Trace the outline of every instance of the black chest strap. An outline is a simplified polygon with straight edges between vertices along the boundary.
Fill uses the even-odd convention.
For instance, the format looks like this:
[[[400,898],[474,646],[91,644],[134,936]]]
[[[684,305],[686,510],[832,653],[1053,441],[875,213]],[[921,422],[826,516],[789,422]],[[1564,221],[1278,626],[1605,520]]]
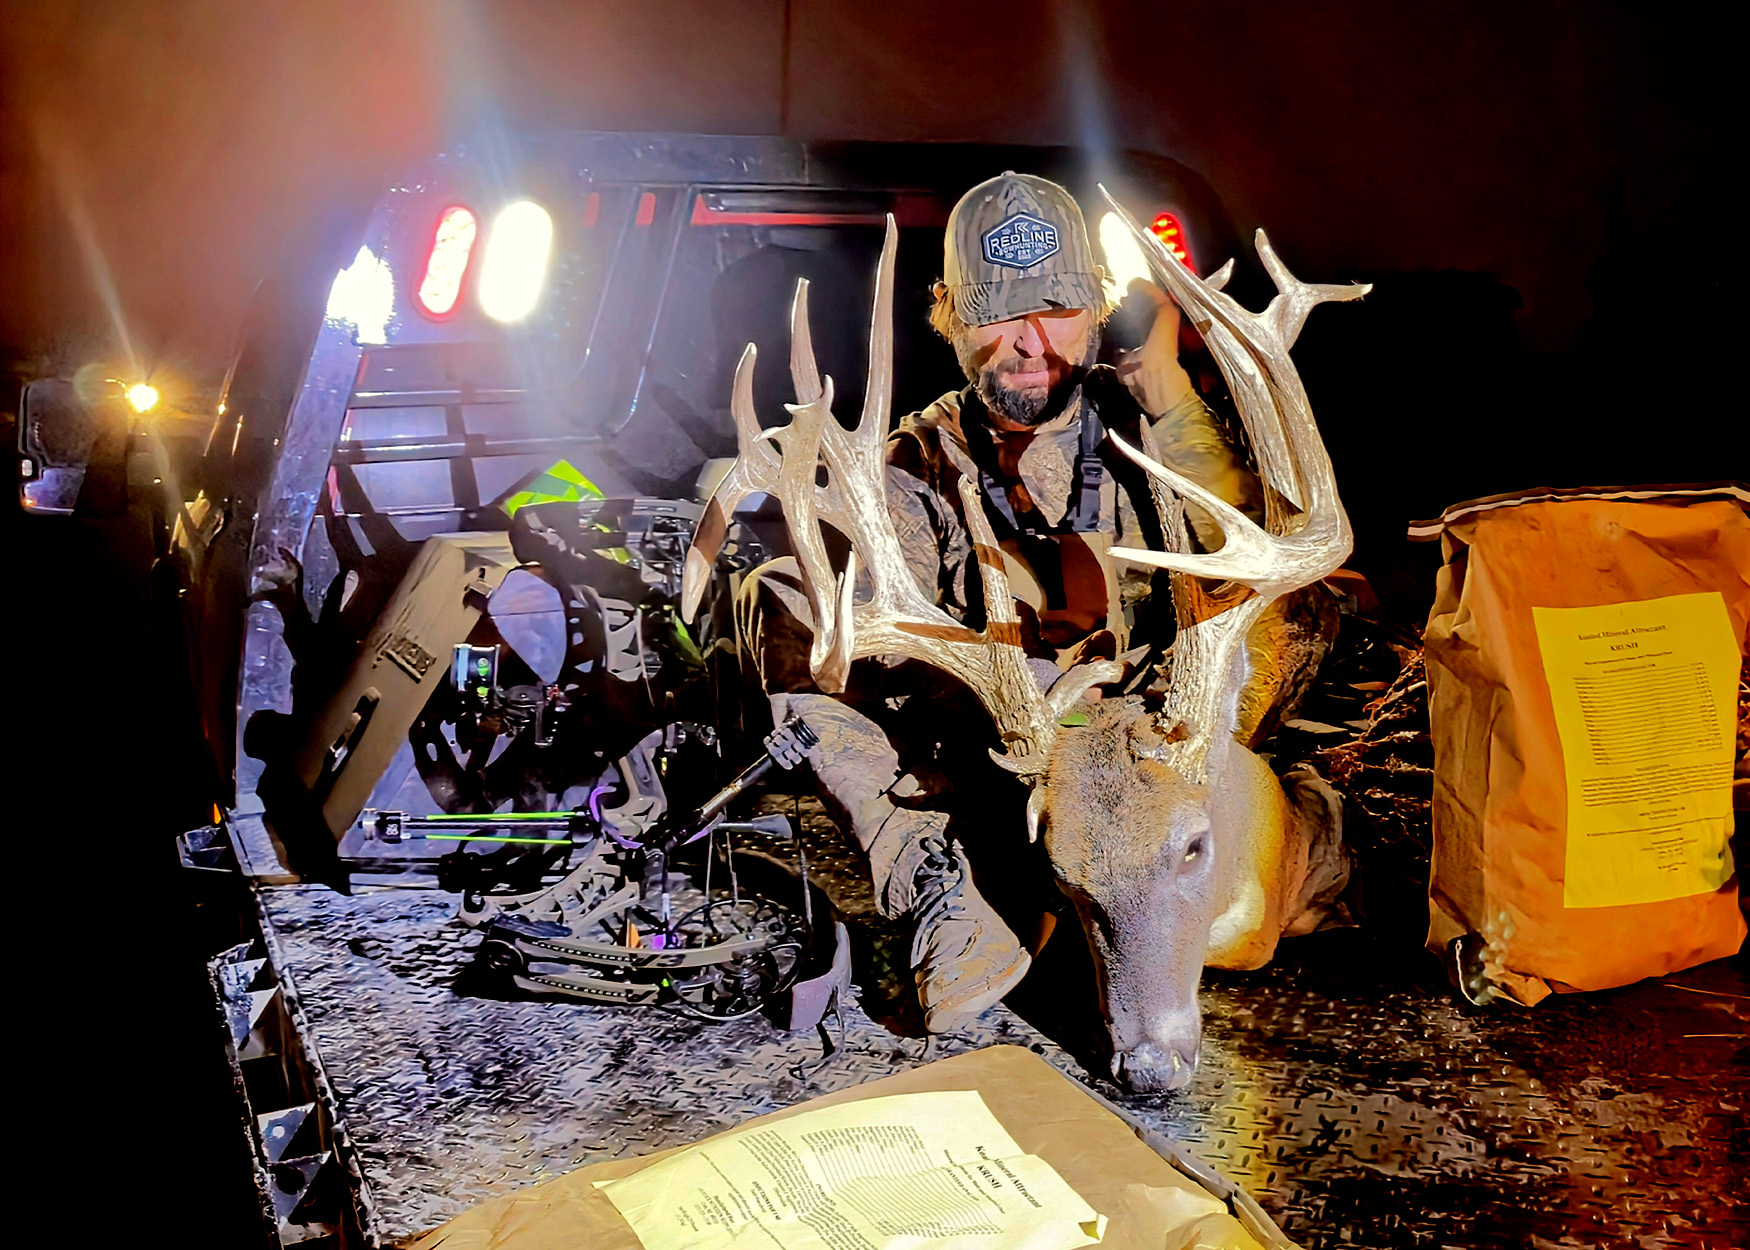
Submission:
[[[983,464],[986,457],[978,457],[980,485],[985,497],[1007,524],[1013,536],[1095,532],[1100,528],[1101,490],[1108,477],[1107,467],[1099,451],[1106,437],[1106,428],[1084,395],[1079,439],[1069,506],[1058,526],[1047,526],[1036,509],[1019,518],[1005,488]]]

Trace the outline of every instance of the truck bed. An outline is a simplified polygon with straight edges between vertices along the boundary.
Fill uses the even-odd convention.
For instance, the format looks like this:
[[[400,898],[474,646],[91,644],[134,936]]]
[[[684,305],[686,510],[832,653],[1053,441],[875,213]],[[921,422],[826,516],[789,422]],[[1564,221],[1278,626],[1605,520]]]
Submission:
[[[278,985],[291,1047],[311,1072],[309,1101],[326,1105],[333,1185],[347,1188],[358,1226],[350,1237],[296,1209],[281,1226],[282,1241],[328,1233],[377,1245],[399,1244],[474,1203],[590,1163],[684,1144],[792,1103],[947,1055],[996,1043],[1021,1044],[1118,1104],[1131,1121],[1183,1146],[1250,1193],[1299,1245],[1510,1247],[1554,1245],[1726,1246],[1750,1242],[1742,1203],[1749,991],[1740,958],[1606,994],[1556,996],[1535,1009],[1463,1007],[1424,975],[1380,963],[1370,941],[1356,932],[1326,932],[1285,945],[1275,965],[1256,973],[1205,975],[1205,1049],[1193,1088],[1178,1096],[1126,1097],[1007,1006],[988,1012],[973,1030],[933,1041],[896,1033],[853,1004],[844,1011],[842,1046],[825,1064],[815,1033],[783,1033],[762,1017],[715,1025],[663,1012],[501,998],[468,970],[479,935],[454,923],[456,897],[428,888],[373,886],[346,897],[319,885],[255,882],[265,964],[249,983]],[[857,862],[816,811],[802,823],[815,872],[856,930],[867,976],[869,955],[897,945],[897,930],[875,916]]]

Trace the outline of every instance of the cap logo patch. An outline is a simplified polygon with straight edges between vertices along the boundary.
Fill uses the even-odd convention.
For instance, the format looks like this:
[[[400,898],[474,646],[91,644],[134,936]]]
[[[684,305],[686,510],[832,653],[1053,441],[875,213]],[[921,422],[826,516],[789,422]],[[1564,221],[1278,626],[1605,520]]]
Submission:
[[[1029,214],[1022,213],[1010,216],[982,236],[982,252],[986,263],[1020,269],[1031,267],[1055,255],[1060,249],[1059,230],[1054,224]]]

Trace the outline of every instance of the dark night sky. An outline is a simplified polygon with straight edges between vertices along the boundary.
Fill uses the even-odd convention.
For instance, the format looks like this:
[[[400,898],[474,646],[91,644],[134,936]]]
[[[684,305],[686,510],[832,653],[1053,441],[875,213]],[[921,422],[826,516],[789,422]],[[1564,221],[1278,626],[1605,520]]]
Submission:
[[[89,258],[104,256],[133,339],[156,364],[202,377],[218,370],[250,286],[313,221],[361,202],[484,106],[515,124],[793,134],[799,137],[1077,142],[1108,134],[1117,145],[1160,149],[1201,171],[1223,196],[1241,232],[1263,223],[1295,271],[1313,280],[1379,279],[1371,310],[1321,312],[1306,342],[1307,376],[1355,511],[1376,511],[1387,529],[1458,496],[1531,484],[1531,478],[1695,479],[1745,475],[1711,357],[1736,335],[1719,272],[1726,176],[1725,39],[1693,9],[1603,2],[1091,3],[1087,0],[791,2],[787,93],[784,1],[324,0],[244,5],[222,0],[69,0],[6,6],[0,241],[0,346],[67,357],[115,349]],[[1378,477],[1381,467],[1426,481],[1419,493]],[[1701,338],[1681,352],[1671,340],[1694,324]]]
[[[868,5],[792,0],[789,132],[806,137],[1077,142],[1103,110],[1119,143],[1161,149],[1200,169],[1224,195],[1242,226],[1265,223],[1300,269],[1329,276],[1450,268],[1491,271],[1524,295],[1523,331],[1543,347],[1568,345],[1591,311],[1584,283],[1605,242],[1607,197],[1619,196],[1634,228],[1667,253],[1696,248],[1720,189],[1722,40],[1644,5],[1394,3],[1104,4],[1035,0],[980,6],[897,0]],[[27,346],[93,301],[66,239],[68,210],[83,202],[135,332],[161,352],[197,355],[223,345],[247,287],[296,223],[428,151],[481,83],[511,120],[582,127],[771,133],[780,130],[782,0],[687,3],[648,0],[234,4],[218,0],[65,0],[6,5],[7,92],[5,269],[10,290],[0,341]]]

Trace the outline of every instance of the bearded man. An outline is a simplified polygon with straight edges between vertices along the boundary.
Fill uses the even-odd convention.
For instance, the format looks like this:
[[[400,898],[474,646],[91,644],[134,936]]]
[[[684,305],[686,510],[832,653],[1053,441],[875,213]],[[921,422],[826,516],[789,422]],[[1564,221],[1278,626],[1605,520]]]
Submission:
[[[1081,211],[1067,189],[1042,178],[1008,172],[972,188],[954,207],[946,232],[943,278],[936,286],[931,322],[955,350],[969,385],[898,421],[888,444],[887,501],[909,570],[943,608],[975,629],[983,625],[982,591],[956,483],[972,476],[1002,550],[1029,657],[1043,687],[1079,660],[1121,654],[1128,647],[1131,617],[1148,595],[1147,578],[1121,574],[1108,552],[1115,544],[1160,545],[1159,524],[1146,483],[1107,437],[1114,430],[1137,446],[1146,420],[1169,465],[1240,506],[1255,487],[1178,359],[1179,312],[1165,293],[1139,279],[1132,291],[1156,309],[1145,343],[1116,368],[1096,364],[1101,328],[1117,296],[1095,263]],[[765,565],[745,582],[736,612],[743,650],[779,724],[791,711],[802,715],[821,741],[809,754],[824,801],[869,857],[878,908],[916,923],[911,960],[927,1031],[961,1028],[1019,984],[1030,964],[1029,952],[976,888],[954,822],[969,819],[964,790],[984,784],[941,762],[956,759],[942,725],[952,701],[938,674],[909,672],[915,665],[858,662],[843,696],[815,691],[807,668],[812,616],[793,558]],[[1205,518],[1187,508],[1197,538],[1217,541]],[[988,819],[990,805],[981,798],[970,820]]]

